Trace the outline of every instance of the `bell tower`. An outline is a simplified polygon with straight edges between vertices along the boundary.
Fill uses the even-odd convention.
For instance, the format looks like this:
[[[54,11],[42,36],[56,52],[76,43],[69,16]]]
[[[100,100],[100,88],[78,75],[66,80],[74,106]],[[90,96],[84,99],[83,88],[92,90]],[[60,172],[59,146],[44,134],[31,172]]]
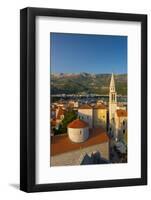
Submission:
[[[112,72],[111,78],[109,90],[109,131],[112,135],[116,134],[114,133],[115,131],[115,114],[117,107],[117,95],[115,85],[114,76]]]

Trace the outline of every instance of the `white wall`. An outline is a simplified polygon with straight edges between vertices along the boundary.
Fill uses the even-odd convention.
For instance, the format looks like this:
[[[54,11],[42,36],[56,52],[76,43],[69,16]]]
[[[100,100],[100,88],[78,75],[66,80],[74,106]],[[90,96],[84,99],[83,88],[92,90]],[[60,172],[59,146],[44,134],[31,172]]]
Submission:
[[[151,35],[151,26],[150,22],[151,14],[151,7],[150,0],[136,0],[138,1],[126,0],[123,1],[119,0],[78,0],[36,0],[38,1],[30,0],[13,0],[15,1],[7,0],[3,0],[0,4],[0,76],[0,150],[0,199],[32,200],[65,199],[71,199],[72,194],[72,200],[85,198],[90,199],[117,199],[115,200],[121,199],[123,200],[132,199],[136,197],[140,199],[150,199],[151,191],[151,174],[149,170],[149,186],[129,187],[104,189],[90,190],[43,193],[27,194],[18,190],[19,178],[19,9],[27,6],[48,7],[74,9],[80,9],[104,11],[122,12],[143,13],[148,13],[149,29],[149,35]],[[147,168],[151,169],[151,154],[150,156],[151,148],[151,138],[150,134],[148,138],[149,150],[149,167]],[[151,41],[149,37],[148,43],[149,51],[148,55],[150,55],[151,45],[150,47]],[[149,91],[149,101],[151,102],[150,97],[151,93]],[[151,118],[151,111],[150,109],[149,122]],[[148,65],[151,64],[150,56]],[[150,89],[151,87],[151,81],[149,80]],[[151,72],[149,68],[149,75]]]
[[[68,136],[70,139],[72,141],[76,143],[80,143],[83,142],[88,139],[89,135],[89,131],[88,127],[84,127],[86,128],[68,128]]]

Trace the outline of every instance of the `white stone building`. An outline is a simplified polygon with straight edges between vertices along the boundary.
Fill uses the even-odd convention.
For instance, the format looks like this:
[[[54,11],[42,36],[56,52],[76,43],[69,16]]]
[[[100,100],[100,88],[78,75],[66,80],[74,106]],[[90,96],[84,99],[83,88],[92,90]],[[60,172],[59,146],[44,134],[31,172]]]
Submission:
[[[78,119],[77,119],[73,121],[68,125],[68,136],[71,141],[74,142],[78,143],[83,142],[88,139],[89,135],[89,127],[88,123],[85,122],[85,121]]]
[[[51,160],[50,165],[53,166],[61,166],[72,165],[93,164],[98,164],[109,163],[109,140],[108,136],[105,131],[101,128],[91,129],[88,128],[88,124],[82,120],[78,119],[77,119],[68,124],[68,134],[52,136],[51,139]]]
[[[94,127],[93,126],[93,109],[90,105],[86,104],[82,105],[78,108],[78,117],[88,123],[90,128]]]
[[[116,111],[115,116],[115,123],[116,121],[115,125],[115,129],[116,131],[115,130],[116,138],[117,138],[121,140],[125,141],[126,144],[125,137],[126,134],[127,136],[127,111],[122,109],[120,109]]]
[[[110,83],[109,92],[109,131],[110,135],[115,136],[114,133],[115,135],[115,115],[117,108],[117,95],[115,87],[114,75],[112,74]]]
[[[109,134],[114,137],[115,140],[117,141],[123,138],[124,134],[127,134],[127,111],[125,107],[119,107],[118,103],[117,102],[117,95],[115,86],[114,75],[112,74],[110,83],[109,92]]]
[[[107,125],[107,108],[103,103],[101,104],[95,105],[93,108],[93,127],[101,127],[105,129],[106,131]]]

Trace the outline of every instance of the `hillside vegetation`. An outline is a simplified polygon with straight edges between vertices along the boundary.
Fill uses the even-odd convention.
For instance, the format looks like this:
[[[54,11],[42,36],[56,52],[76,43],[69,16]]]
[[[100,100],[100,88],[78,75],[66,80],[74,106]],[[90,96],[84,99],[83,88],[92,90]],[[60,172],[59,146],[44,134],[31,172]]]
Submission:
[[[87,73],[73,74],[66,74],[62,73],[60,74],[51,74],[51,94],[92,94],[107,95],[109,92],[109,87],[111,76],[111,74],[91,74]],[[127,95],[127,74],[116,74],[115,76],[114,74],[115,80],[116,90],[118,95]]]

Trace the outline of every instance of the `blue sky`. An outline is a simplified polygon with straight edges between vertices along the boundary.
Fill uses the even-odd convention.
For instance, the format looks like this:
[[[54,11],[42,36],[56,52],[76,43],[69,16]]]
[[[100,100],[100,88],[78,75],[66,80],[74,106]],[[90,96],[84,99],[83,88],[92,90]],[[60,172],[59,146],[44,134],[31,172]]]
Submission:
[[[120,36],[98,35],[81,34],[59,33],[50,33],[50,43],[51,41],[50,50],[50,61],[51,72],[56,73],[79,73],[83,72],[99,74],[100,73],[116,73],[118,74],[127,73],[127,36]]]

